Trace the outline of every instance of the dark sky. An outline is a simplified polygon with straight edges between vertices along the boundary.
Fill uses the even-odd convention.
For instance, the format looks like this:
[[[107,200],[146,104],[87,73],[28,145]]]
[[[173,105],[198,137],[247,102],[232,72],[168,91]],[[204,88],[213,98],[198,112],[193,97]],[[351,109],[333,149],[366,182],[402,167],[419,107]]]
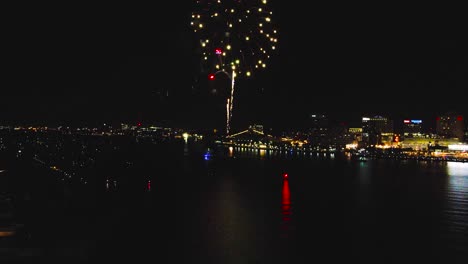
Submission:
[[[9,10],[2,38],[5,65],[0,111],[0,122],[75,124],[99,122],[163,122],[180,126],[215,126],[222,118],[223,100],[210,93],[210,83],[196,72],[194,53],[194,39],[189,26],[191,1],[179,1],[158,6],[130,5],[84,6],[62,5],[12,6]],[[337,119],[354,123],[363,115],[380,114],[396,119],[408,118],[434,120],[435,116],[446,111],[457,111],[468,117],[464,94],[468,84],[468,44],[463,16],[457,14],[461,7],[395,6],[341,6],[297,5],[276,0],[272,6],[280,34],[278,51],[272,59],[270,68],[248,80],[238,80],[233,117],[233,127],[242,127],[255,122],[275,127],[302,127],[309,113],[325,113]]]

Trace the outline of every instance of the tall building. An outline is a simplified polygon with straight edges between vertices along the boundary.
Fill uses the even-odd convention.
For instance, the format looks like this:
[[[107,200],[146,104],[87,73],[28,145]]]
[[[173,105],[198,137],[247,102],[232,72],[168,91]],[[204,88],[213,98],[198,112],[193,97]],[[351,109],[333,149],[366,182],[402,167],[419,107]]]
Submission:
[[[330,126],[328,117],[326,115],[322,114],[311,114],[310,116],[309,129],[309,140],[312,146],[328,145],[328,141],[329,127]]]
[[[330,147],[340,150],[345,148],[348,144],[354,143],[354,140],[353,135],[350,134],[348,126],[346,122],[340,122],[329,126],[329,141]]]
[[[447,113],[436,118],[436,134],[443,138],[457,138],[460,142],[464,140],[464,128],[465,130],[463,116],[455,113]]]
[[[353,139],[353,141],[358,142],[362,141],[362,127],[352,127],[348,129],[348,133],[350,134]]]
[[[393,141],[394,128],[393,127],[393,121],[388,118],[379,115],[372,117],[362,117],[362,142],[364,146],[381,145],[381,144],[390,143]]]
[[[422,120],[416,119],[406,119],[404,120],[403,121],[403,135],[405,138],[420,137],[423,135],[422,126]]]

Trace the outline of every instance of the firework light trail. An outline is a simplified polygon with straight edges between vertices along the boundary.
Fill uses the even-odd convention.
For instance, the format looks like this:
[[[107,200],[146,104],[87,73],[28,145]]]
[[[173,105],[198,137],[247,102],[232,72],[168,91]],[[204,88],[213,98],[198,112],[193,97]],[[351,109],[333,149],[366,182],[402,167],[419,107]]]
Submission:
[[[223,73],[227,75],[231,81],[230,95],[226,99],[226,133],[229,134],[232,117],[234,98],[235,78],[249,77],[257,70],[266,68],[266,63],[270,57],[270,53],[276,49],[278,34],[272,22],[273,12],[269,10],[269,2],[265,0],[195,0],[192,15],[191,25],[199,41],[202,66],[202,72],[209,72],[210,79],[214,79],[216,74]]]

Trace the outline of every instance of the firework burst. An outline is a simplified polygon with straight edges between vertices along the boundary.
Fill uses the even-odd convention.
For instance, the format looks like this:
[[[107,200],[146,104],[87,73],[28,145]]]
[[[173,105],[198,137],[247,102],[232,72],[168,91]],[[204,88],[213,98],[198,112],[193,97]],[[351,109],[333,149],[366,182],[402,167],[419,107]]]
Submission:
[[[231,92],[226,104],[227,114],[226,133],[229,134],[234,98],[235,79],[241,77],[249,77],[258,70],[266,68],[270,55],[277,48],[278,33],[272,22],[273,12],[269,10],[269,1],[262,0],[195,0],[192,16],[191,25],[199,40],[201,61],[203,71],[208,71],[212,80],[218,73],[226,74],[231,80]]]

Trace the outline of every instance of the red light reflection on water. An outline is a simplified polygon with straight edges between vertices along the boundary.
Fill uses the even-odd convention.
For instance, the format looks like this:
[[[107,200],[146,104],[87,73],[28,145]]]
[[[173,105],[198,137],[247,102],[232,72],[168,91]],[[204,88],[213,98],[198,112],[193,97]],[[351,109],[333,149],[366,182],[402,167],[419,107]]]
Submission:
[[[288,221],[290,220],[291,208],[290,191],[289,184],[290,183],[286,180],[283,181],[282,196],[282,209],[283,219],[284,221]]]
[[[289,182],[286,178],[283,180],[282,193],[282,202],[281,206],[282,212],[282,227],[281,225],[282,233],[282,237],[289,237],[290,235],[291,207],[291,200]]]
[[[151,180],[148,180],[147,185],[147,190],[150,191],[151,191]]]

